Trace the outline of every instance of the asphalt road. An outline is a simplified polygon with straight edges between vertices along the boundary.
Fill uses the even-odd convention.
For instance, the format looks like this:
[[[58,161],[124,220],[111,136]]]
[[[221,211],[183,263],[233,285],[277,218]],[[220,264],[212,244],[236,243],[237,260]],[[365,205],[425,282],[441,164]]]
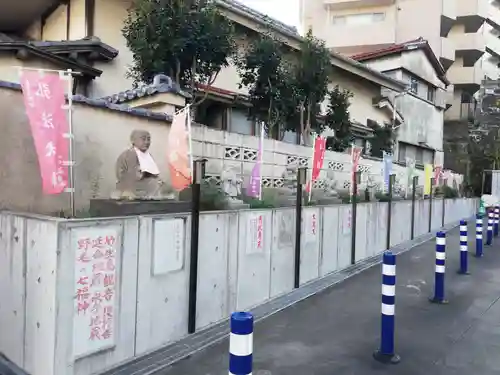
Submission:
[[[500,252],[500,238],[496,238],[493,247],[486,247],[484,258],[469,257],[470,276],[457,275],[459,260],[459,245],[458,228],[447,233],[446,294],[449,305],[437,305],[429,303],[428,299],[433,290],[435,249],[434,241],[428,242],[398,256],[397,264],[396,317],[396,351],[402,357],[399,365],[383,365],[373,360],[372,354],[379,344],[381,277],[381,266],[376,266],[256,324],[254,334],[254,375],[368,375],[377,374],[406,375],[486,375],[500,374]],[[228,373],[228,341],[224,341],[178,363],[161,373],[165,375],[224,375]],[[474,236],[470,235],[469,251],[474,252]]]

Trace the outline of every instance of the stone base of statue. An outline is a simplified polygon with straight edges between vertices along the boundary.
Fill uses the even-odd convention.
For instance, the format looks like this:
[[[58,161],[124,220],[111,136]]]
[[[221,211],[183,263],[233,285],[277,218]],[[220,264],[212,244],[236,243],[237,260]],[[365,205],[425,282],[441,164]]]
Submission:
[[[250,205],[238,199],[234,199],[228,198],[224,203],[224,209],[229,210],[247,209],[250,208]]]
[[[94,199],[90,199],[90,214],[94,217],[104,217],[127,216],[136,215],[159,214],[184,213],[191,211],[191,201],[180,201],[172,199],[139,200]]]

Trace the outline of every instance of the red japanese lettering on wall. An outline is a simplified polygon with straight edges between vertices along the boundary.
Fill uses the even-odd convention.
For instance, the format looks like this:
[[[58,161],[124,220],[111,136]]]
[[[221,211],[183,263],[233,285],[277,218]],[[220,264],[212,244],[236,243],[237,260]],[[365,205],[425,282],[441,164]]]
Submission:
[[[75,270],[76,292],[75,301],[77,317],[88,323],[88,341],[113,341],[116,270],[116,237],[112,235],[81,238],[77,240],[76,266]]]
[[[257,221],[257,248],[262,249],[263,243],[263,216],[261,215],[259,215]]]
[[[311,217],[311,233],[314,235],[316,235],[317,231],[317,220],[316,215],[314,212]]]

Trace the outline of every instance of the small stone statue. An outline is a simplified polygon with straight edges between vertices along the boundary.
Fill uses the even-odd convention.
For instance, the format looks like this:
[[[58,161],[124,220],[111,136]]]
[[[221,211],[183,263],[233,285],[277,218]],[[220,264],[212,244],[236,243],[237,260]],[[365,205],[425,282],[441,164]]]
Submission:
[[[230,199],[236,199],[241,195],[241,191],[242,179],[238,177],[233,168],[228,168],[223,170],[221,174],[221,178],[223,182],[223,189]]]
[[[229,167],[229,168],[223,170],[221,174],[221,178],[223,182],[223,190],[227,196],[226,207],[228,209],[244,209],[250,207],[237,197],[241,197],[241,190],[242,180],[237,174],[233,168]]]
[[[161,199],[161,190],[163,183],[159,176],[160,172],[158,167],[148,150],[151,143],[151,137],[149,132],[142,130],[134,130],[131,134],[130,138],[132,146],[121,154],[116,161],[116,175],[117,181],[116,186],[116,190],[112,195],[112,199],[123,199],[130,200],[141,199],[146,200]]]
[[[296,194],[297,184],[297,165],[295,164],[291,164],[286,167],[286,168],[282,175],[283,179],[283,183],[284,187],[290,190],[291,194],[295,195]]]

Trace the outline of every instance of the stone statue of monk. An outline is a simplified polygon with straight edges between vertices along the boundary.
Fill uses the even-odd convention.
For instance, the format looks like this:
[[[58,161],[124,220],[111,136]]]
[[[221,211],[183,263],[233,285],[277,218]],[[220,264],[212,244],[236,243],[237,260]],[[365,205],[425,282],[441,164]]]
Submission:
[[[126,199],[130,200],[139,199],[161,199],[160,189],[163,183],[159,176],[160,172],[158,167],[148,150],[151,144],[151,136],[149,132],[142,130],[134,130],[131,134],[130,138],[132,146],[121,154],[116,161],[116,179],[117,177],[116,190],[111,197],[114,199]]]

